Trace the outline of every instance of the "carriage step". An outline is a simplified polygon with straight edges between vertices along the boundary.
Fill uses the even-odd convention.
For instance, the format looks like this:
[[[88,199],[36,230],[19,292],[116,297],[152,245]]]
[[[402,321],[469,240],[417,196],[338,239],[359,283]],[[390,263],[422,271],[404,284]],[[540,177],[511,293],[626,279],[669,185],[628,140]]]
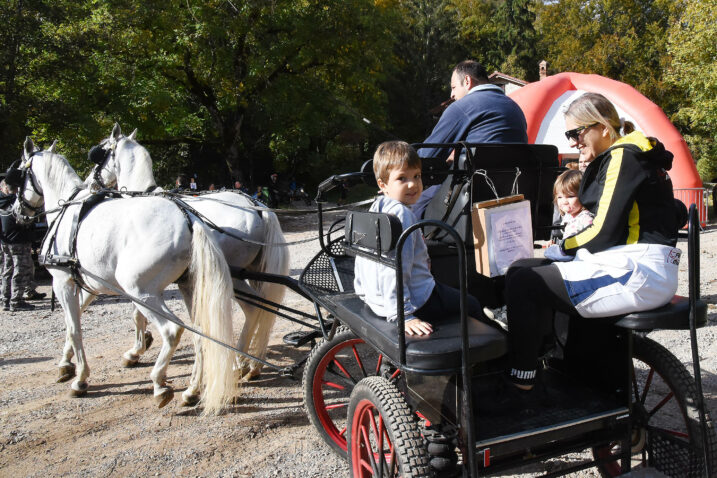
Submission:
[[[299,347],[308,343],[322,336],[321,331],[296,331],[286,334],[283,338],[283,342],[287,344],[292,346]]]

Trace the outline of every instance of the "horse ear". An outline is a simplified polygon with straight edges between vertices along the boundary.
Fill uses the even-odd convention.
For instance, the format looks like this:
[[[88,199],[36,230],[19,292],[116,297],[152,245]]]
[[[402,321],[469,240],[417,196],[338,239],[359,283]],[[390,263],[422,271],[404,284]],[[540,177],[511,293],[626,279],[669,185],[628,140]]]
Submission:
[[[120,140],[118,139],[122,136],[121,129],[118,123],[115,123],[111,134],[111,137],[115,139],[116,140]]]
[[[55,154],[55,149],[57,142],[57,140],[54,140],[50,147],[48,148],[48,152]]]
[[[129,139],[133,141],[134,141],[136,136],[137,130],[136,128],[129,136]]]
[[[33,140],[28,136],[25,141],[24,144],[24,154],[26,159],[30,157],[30,156],[35,150],[35,146]]]

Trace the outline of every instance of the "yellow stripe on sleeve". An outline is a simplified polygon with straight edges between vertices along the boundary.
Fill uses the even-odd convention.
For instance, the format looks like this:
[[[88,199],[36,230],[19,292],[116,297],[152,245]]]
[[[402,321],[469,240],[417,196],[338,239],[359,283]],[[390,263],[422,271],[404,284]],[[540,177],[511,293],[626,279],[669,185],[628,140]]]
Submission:
[[[609,207],[612,201],[623,158],[623,148],[615,148],[611,153],[611,157],[605,179],[605,184],[598,204],[597,213],[593,221],[592,227],[587,228],[582,232],[565,240],[564,249],[576,249],[581,247],[595,238],[600,232],[604,226]]]

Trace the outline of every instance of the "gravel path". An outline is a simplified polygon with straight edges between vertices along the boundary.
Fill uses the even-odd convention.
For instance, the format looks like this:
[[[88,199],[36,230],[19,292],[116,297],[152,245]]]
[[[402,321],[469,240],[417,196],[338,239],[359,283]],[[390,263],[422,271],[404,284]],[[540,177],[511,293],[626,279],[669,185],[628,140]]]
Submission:
[[[48,301],[39,302],[35,312],[0,314],[0,476],[124,476],[347,477],[347,466],[325,446],[311,426],[303,410],[300,382],[267,369],[260,379],[243,385],[240,398],[220,417],[200,417],[195,409],[182,408],[176,398],[160,411],[154,406],[149,374],[159,348],[155,344],[134,369],[121,368],[120,355],[132,345],[133,331],[128,301],[116,298],[103,298],[95,302],[84,315],[82,324],[87,357],[92,371],[88,396],[78,399],[68,398],[69,383],[55,383],[56,367],[64,341],[64,318],[59,308],[51,313]],[[717,269],[713,263],[717,247],[717,230],[713,225],[701,236],[702,265],[701,292],[709,307],[709,325],[698,332],[706,398],[713,417],[717,412]],[[307,354],[307,348],[296,349],[281,342],[283,335],[298,328],[293,323],[278,321],[272,336],[268,360],[287,365]],[[185,334],[168,370],[175,390],[180,392],[187,386],[193,358],[189,334]],[[689,335],[685,332],[656,332],[650,335],[671,350],[683,363],[690,363]],[[312,219],[290,217],[282,220],[288,242],[316,236]],[[292,246],[291,276],[296,277],[318,249],[317,241]],[[169,306],[185,320],[187,316],[175,287],[165,292]],[[313,307],[295,294],[288,293],[284,303],[311,312]],[[571,476],[587,477],[598,476],[592,469]],[[534,468],[515,476],[533,476]],[[680,272],[686,278],[686,256]],[[39,288],[49,294],[49,282]],[[686,295],[686,279],[679,293]],[[568,461],[580,458],[572,455]]]

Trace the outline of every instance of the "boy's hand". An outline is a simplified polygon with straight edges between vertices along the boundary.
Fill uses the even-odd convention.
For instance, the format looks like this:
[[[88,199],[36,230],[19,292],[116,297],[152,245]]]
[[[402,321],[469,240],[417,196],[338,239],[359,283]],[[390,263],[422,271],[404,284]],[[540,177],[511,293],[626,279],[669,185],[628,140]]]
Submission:
[[[408,335],[416,335],[420,336],[424,335],[428,335],[433,332],[431,324],[423,321],[417,318],[410,320],[405,322],[405,333]]]

